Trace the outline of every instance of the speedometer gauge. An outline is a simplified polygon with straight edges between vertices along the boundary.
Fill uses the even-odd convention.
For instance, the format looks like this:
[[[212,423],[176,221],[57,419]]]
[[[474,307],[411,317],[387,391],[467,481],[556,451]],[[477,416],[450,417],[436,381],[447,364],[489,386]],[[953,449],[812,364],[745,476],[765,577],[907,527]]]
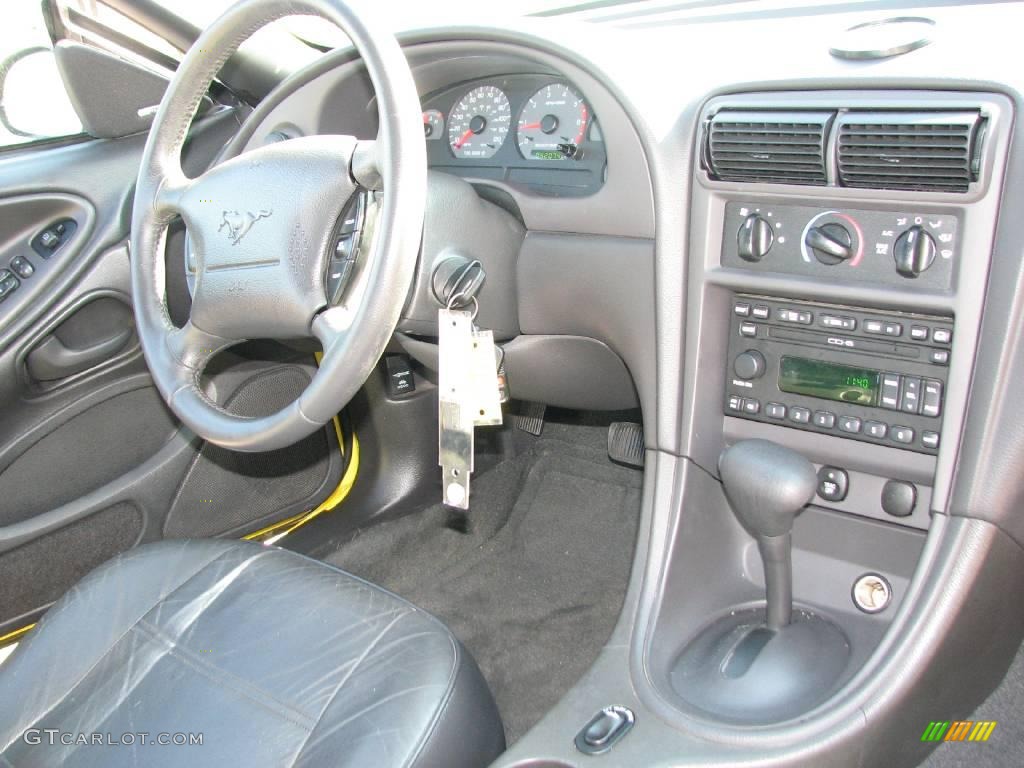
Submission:
[[[455,106],[449,115],[448,128],[449,143],[455,156],[461,158],[489,158],[495,155],[504,142],[511,124],[511,108],[506,94],[495,86],[480,86],[467,93]]]
[[[576,90],[565,84],[553,83],[544,87],[530,98],[524,107],[519,119],[517,130],[517,140],[522,156],[528,159],[561,159],[573,156],[576,149],[584,140],[590,119],[590,112],[583,98]]]

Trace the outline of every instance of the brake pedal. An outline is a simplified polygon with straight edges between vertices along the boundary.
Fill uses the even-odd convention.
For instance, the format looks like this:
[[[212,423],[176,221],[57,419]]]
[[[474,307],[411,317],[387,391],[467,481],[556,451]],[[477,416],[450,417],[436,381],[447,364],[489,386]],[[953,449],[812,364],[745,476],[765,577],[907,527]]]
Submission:
[[[618,463],[640,468],[644,467],[644,436],[642,424],[627,422],[614,422],[609,426],[608,435],[608,452],[610,459]]]
[[[522,402],[520,409],[521,413],[516,413],[513,417],[513,421],[515,425],[519,429],[535,436],[540,436],[543,430],[546,409],[546,405],[542,403],[532,402]]]

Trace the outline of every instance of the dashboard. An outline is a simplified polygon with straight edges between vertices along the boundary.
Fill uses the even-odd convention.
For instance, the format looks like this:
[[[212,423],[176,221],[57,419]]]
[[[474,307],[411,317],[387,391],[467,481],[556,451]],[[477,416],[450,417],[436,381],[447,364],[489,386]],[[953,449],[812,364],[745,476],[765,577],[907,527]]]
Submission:
[[[546,75],[508,75],[476,80],[443,88],[423,98],[423,117],[429,167],[460,176],[491,179],[526,186],[544,194],[585,196],[592,193],[605,182],[607,171],[607,155],[599,124],[592,108],[579,88],[565,80]]]

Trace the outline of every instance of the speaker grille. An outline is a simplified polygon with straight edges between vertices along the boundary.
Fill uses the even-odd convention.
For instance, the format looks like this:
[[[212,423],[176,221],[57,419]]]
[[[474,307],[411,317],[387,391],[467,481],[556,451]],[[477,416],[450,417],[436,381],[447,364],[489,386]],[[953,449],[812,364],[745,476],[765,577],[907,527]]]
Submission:
[[[327,493],[334,479],[331,458],[336,441],[329,438],[326,428],[290,447],[265,453],[238,453],[208,443],[204,444],[181,484],[164,527],[164,537],[207,537],[244,531],[271,519],[302,511]],[[268,415],[286,406],[298,397],[309,383],[311,377],[303,368],[287,365],[247,379],[226,404],[227,410],[238,415],[256,417]]]

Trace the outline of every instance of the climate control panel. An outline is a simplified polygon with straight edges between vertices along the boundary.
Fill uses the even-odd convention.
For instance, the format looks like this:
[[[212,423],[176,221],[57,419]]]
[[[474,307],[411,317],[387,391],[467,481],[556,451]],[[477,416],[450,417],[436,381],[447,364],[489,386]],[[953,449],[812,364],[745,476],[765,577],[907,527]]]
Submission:
[[[953,214],[915,211],[842,210],[801,206],[732,202],[727,204],[723,237],[722,265],[758,271],[814,276],[836,279],[943,290],[950,288],[954,265],[958,257],[958,219]]]
[[[941,440],[941,422],[953,336],[953,323],[947,318],[737,294],[732,305],[723,411],[728,415],[927,453],[936,453]]]

